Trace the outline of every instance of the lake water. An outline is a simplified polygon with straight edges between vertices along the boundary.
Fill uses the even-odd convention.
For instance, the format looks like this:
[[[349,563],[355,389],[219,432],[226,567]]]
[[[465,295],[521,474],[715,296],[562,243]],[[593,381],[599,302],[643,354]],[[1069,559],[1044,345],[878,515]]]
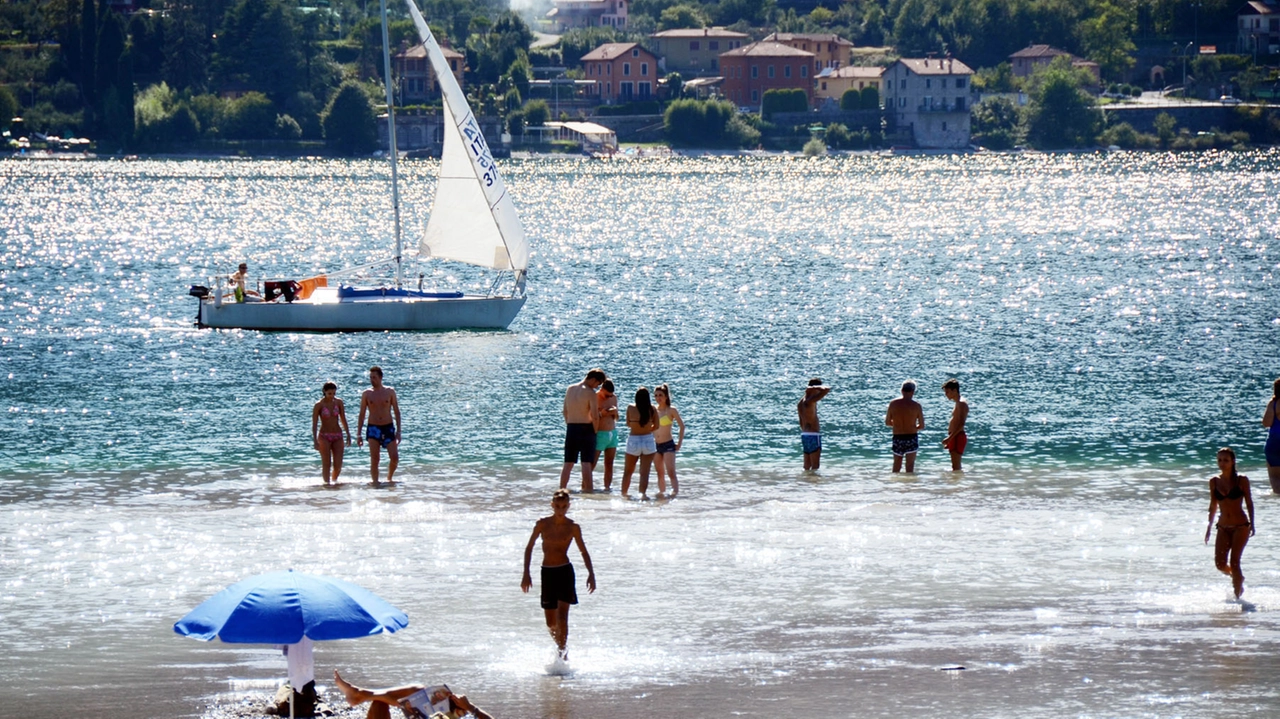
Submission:
[[[315,335],[196,330],[187,287],[248,259],[251,272],[301,277],[390,255],[388,169],[375,161],[0,162],[0,685],[0,717],[73,711],[106,718],[203,716],[283,678],[284,663],[270,647],[195,642],[172,633],[173,621],[224,586],[254,573],[287,567],[350,579],[376,591],[410,614],[410,628],[394,635],[317,645],[317,676],[338,668],[357,683],[448,682],[500,717],[644,717],[673,711],[719,716],[1275,716],[1280,697],[1280,506],[1268,490],[1259,421],[1280,368],[1280,153],[795,158],[719,157],[597,162],[570,159],[510,161],[503,166],[534,247],[529,301],[509,332]],[[680,457],[681,498],[645,504],[603,494],[574,500],[600,583],[571,613],[571,677],[546,676],[551,649],[536,596],[519,593],[522,548],[558,481],[563,388],[598,364],[623,395],[666,381],[691,429]],[[324,380],[337,381],[353,422],[367,367],[381,364],[405,411],[398,486],[366,487],[367,453],[349,449],[342,488],[323,490],[309,436],[310,409]],[[1243,556],[1250,612],[1242,612],[1203,541],[1208,478],[1219,446],[1233,445],[1254,482],[1258,532]],[[916,475],[892,475],[884,408],[906,378],[918,379],[927,422]],[[811,375],[835,387],[822,404],[823,470],[803,473],[794,406]],[[972,406],[965,473],[953,474],[939,445],[950,409],[939,385],[957,376]],[[415,242],[429,210],[435,163],[411,161],[405,169],[405,236]],[[426,282],[484,288],[488,279],[463,267],[425,265]]]

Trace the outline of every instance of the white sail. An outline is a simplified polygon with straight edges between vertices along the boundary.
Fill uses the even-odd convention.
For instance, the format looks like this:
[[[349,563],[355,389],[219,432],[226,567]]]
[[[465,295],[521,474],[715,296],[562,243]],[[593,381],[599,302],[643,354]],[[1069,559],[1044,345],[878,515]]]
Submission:
[[[489,268],[522,272],[527,268],[529,251],[523,228],[478,123],[439,46],[414,1],[405,0],[423,43],[442,92],[444,111],[444,141],[439,182],[433,207],[421,245],[421,253],[434,257],[460,261]]]

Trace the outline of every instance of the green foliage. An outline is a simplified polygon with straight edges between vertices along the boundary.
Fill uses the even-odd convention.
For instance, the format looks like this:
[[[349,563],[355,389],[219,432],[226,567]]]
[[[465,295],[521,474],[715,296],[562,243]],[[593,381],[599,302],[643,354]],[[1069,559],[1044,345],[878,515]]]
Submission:
[[[880,109],[880,94],[877,87],[868,85],[861,90],[861,109],[868,110],[876,110]]]
[[[658,28],[662,30],[686,28],[702,28],[708,25],[709,19],[698,6],[683,3],[669,7],[661,11],[658,22]]]
[[[251,92],[228,103],[220,128],[222,136],[228,139],[247,140],[267,139],[274,136],[276,112],[273,104],[263,93]]]
[[[653,115],[662,113],[661,103],[655,99],[650,101],[635,101],[628,103],[621,103],[614,105],[603,105],[596,108],[595,112],[596,116],[620,116],[643,115]]]
[[[753,25],[764,25],[773,11],[775,4],[774,0],[721,0],[714,14],[714,19],[717,25],[731,25],[740,21],[745,21]]]
[[[285,113],[296,121],[302,131],[302,139],[313,140],[323,139],[323,130],[320,119],[320,114],[323,108],[313,94],[309,92],[297,92],[283,104]]]
[[[298,140],[302,138],[302,130],[298,122],[290,116],[286,114],[276,116],[274,136],[281,139],[290,140]]]
[[[0,85],[0,131],[9,127],[12,118],[18,115],[20,107],[18,102],[12,91],[7,87]]]
[[[375,114],[368,96],[358,83],[349,82],[344,84],[334,96],[322,117],[326,142],[332,150],[341,155],[361,155],[370,153],[377,147],[378,139]]]
[[[544,126],[550,119],[550,108],[545,100],[538,99],[530,101],[523,106],[522,112],[529,126]]]
[[[193,96],[187,104],[197,118],[199,126],[206,132],[211,134],[220,135],[221,131],[219,128],[225,116],[230,103],[219,96],[208,94]]]
[[[304,61],[295,14],[282,0],[240,0],[227,14],[217,38],[213,67],[215,77],[220,84],[239,84],[266,95],[277,101],[282,101],[306,85]]]
[[[813,137],[805,143],[802,150],[804,157],[812,157],[825,155],[827,151],[827,146],[821,138]]]
[[[1168,146],[1175,135],[1175,130],[1177,123],[1175,118],[1169,114],[1162,112],[1157,115],[1154,119],[1153,124],[1160,142],[1163,146]]]
[[[684,83],[683,76],[678,72],[670,72],[664,77],[667,94],[667,98],[673,100],[683,98],[683,87]]]
[[[850,88],[843,93],[840,100],[840,109],[843,111],[855,111],[861,108],[861,94],[858,89]]]
[[[1045,69],[1033,75],[1031,100],[1026,113],[1027,136],[1029,141],[1039,148],[1052,149],[1092,145],[1101,123],[1101,117],[1094,105],[1093,97],[1081,89],[1086,73],[1071,70],[1069,58],[1059,56]]]
[[[1016,91],[1015,78],[1013,77],[1011,64],[1007,60],[993,67],[986,67],[978,69],[972,79],[972,85],[975,91],[989,93],[1011,93]]]
[[[1010,149],[1015,145],[1020,117],[1018,110],[1012,101],[1006,98],[993,98],[974,106],[971,111],[971,130],[973,143],[989,149],[998,150]]]
[[[509,85],[517,91],[519,97],[525,97],[529,96],[529,90],[533,75],[529,60],[526,54],[521,52],[508,68],[505,76]]]
[[[804,90],[798,89],[771,89],[765,91],[762,97],[761,108],[761,115],[767,117],[775,113],[784,112],[804,112],[808,110],[808,97]]]
[[[1245,132],[1257,142],[1274,143],[1280,142],[1280,113],[1269,107],[1258,105],[1242,105],[1235,108],[1231,116],[1230,129]]]
[[[1152,135],[1138,132],[1126,121],[1107,128],[1100,137],[1100,143],[1109,146],[1115,146],[1124,149],[1148,149],[1156,147],[1158,143],[1158,137]]]
[[[671,143],[679,146],[708,147],[740,146],[752,140],[758,142],[759,132],[742,123],[732,124],[732,120],[737,119],[736,110],[732,103],[721,100],[703,101],[687,99],[671,102],[664,115],[664,132]]]
[[[194,92],[202,92],[207,85],[209,60],[207,34],[188,3],[175,3],[164,22],[164,58],[161,69],[162,77],[167,84],[180,91],[190,90]]]
[[[526,126],[525,117],[522,112],[516,111],[508,114],[506,120],[507,132],[514,137],[519,137],[523,135]]]
[[[475,34],[467,40],[466,49],[469,71],[475,83],[496,84],[502,76],[522,54],[526,56],[533,39],[533,33],[520,17],[508,11],[499,17],[488,32]]]
[[[1136,29],[1136,6],[1128,2],[1108,0],[1090,0],[1091,16],[1080,23],[1080,35],[1085,51],[1090,59],[1097,62],[1104,77],[1115,77],[1122,74],[1134,65],[1135,61],[1133,57],[1136,47],[1131,38]]]
[[[846,149],[852,146],[852,138],[847,126],[839,123],[832,123],[825,127],[824,140],[827,146],[832,149]]]

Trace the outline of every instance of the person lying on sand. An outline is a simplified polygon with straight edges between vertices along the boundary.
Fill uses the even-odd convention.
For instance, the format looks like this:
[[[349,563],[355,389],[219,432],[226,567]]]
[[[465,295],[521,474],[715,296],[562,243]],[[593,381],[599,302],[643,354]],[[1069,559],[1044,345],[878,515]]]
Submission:
[[[357,706],[366,702],[371,704],[366,716],[370,719],[390,719],[390,707],[398,707],[407,719],[413,719],[418,712],[401,703],[410,696],[427,688],[420,684],[412,684],[382,689],[367,689],[355,686],[342,678],[336,669],[333,679],[351,707]],[[450,708],[449,719],[455,719],[469,715],[479,719],[493,719],[492,716],[470,702],[466,696],[449,693]],[[438,714],[434,716],[445,716]]]

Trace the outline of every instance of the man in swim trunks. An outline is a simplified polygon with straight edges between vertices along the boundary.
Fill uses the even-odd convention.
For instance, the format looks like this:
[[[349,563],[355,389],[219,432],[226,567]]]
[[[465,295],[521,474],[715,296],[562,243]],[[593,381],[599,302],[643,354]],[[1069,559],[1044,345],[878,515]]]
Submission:
[[[960,385],[957,379],[950,378],[943,385],[944,395],[954,403],[953,411],[948,426],[948,436],[942,442],[942,446],[950,451],[952,471],[962,471],[961,458],[967,446],[967,436],[965,430],[965,425],[969,411],[969,405],[960,395]]]
[[[913,474],[916,454],[918,450],[918,432],[926,427],[921,405],[912,399],[916,388],[916,383],[909,380],[903,383],[901,390],[902,396],[890,402],[886,415],[885,424],[893,428],[893,472],[902,472],[905,457],[905,472]]]
[[[611,487],[614,462],[618,445],[618,436],[616,428],[616,421],[619,416],[615,391],[612,381],[606,379],[602,383],[601,388],[597,393],[598,419],[596,437],[596,451],[593,461],[593,466],[598,465],[602,453],[604,457],[604,487],[607,492]]]
[[[821,450],[821,437],[816,405],[822,399],[831,391],[830,387],[824,386],[820,378],[809,379],[804,398],[797,404],[801,434],[802,446],[804,457],[804,470],[809,471],[819,470]]]
[[[542,538],[543,559],[541,569],[541,601],[548,629],[557,646],[560,659],[567,661],[568,618],[570,606],[577,603],[575,574],[568,556],[569,544],[576,543],[588,572],[587,587],[591,594],[596,590],[596,582],[591,560],[583,540],[580,526],[566,516],[571,501],[568,490],[561,488],[554,493],[551,502],[554,515],[540,519],[536,523],[524,554],[524,569],[521,585],[521,590],[527,594],[532,585],[530,567],[532,552],[538,537]]]
[[[564,462],[560,479],[560,488],[566,488],[574,464],[580,462],[583,480],[582,491],[587,494],[593,491],[592,474],[596,451],[599,416],[596,391],[607,378],[603,370],[595,368],[588,372],[584,380],[567,388],[565,395],[562,412],[567,426],[564,444]]]
[[[387,478],[389,484],[394,483],[393,476],[398,464],[398,446],[402,438],[401,416],[395,389],[382,385],[383,373],[381,367],[375,366],[369,370],[371,389],[365,390],[362,395],[358,419],[357,444],[362,445],[365,438],[369,440],[372,485],[378,485],[381,448],[386,447],[389,460]],[[368,430],[364,432],[366,413],[368,417]]]

